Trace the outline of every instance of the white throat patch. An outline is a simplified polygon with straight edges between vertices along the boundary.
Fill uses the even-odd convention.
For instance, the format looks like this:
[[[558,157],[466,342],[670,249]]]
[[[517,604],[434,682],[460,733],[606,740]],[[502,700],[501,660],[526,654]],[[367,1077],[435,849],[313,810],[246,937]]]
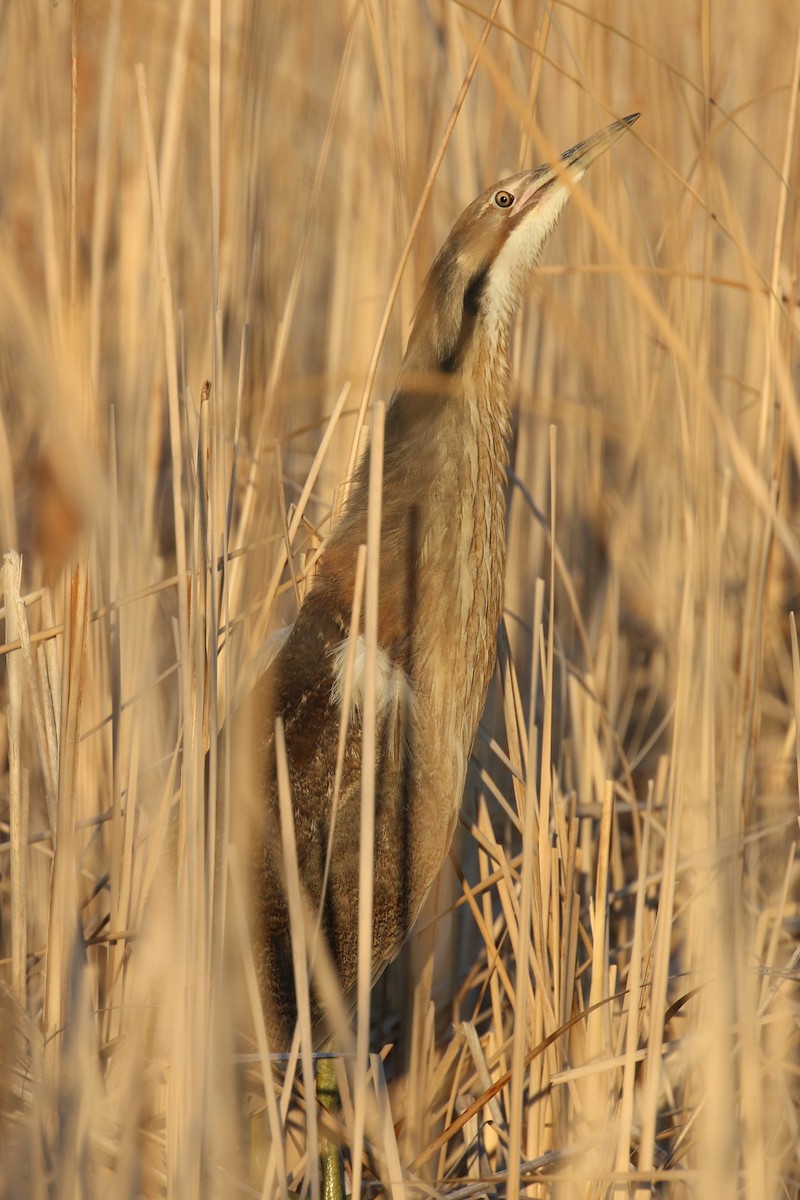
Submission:
[[[544,246],[571,194],[569,186],[555,183],[547,197],[524,215],[508,237],[492,266],[485,295],[485,310],[488,323],[498,329],[506,325],[513,310],[517,307],[520,290],[536,263]],[[573,177],[574,184],[580,175]]]

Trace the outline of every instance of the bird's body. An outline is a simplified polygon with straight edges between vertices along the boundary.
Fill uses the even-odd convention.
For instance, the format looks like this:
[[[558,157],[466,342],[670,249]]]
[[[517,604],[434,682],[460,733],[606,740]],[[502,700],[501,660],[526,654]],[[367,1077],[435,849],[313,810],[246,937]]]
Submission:
[[[587,164],[635,118],[628,118],[563,155],[560,168],[540,168],[495,185],[466,209],[437,257],[427,279],[402,367],[386,414],[380,547],[373,960],[375,975],[396,955],[449,849],[464,786],[470,752],[493,669],[503,594],[510,326],[523,285],[569,194],[568,173],[575,183]],[[344,674],[359,545],[366,542],[369,477],[369,450],[357,469],[343,515],[332,532],[298,617],[270,668],[246,702],[238,725],[250,753],[266,811],[255,876],[255,937],[262,953],[262,984],[274,1048],[288,1044],[296,1013],[288,914],[283,888],[273,738],[276,716],[284,727],[300,877],[312,911],[321,907],[325,935],[345,993],[356,983],[362,732],[360,682],[363,653],[358,653],[327,885],[322,896],[330,832]]]

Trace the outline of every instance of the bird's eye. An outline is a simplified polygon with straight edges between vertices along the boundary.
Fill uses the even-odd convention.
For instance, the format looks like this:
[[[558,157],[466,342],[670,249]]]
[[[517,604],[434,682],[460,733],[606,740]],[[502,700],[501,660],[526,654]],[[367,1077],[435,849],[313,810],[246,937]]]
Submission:
[[[510,208],[514,202],[514,196],[506,190],[499,190],[494,197],[494,202],[499,208],[506,209]]]

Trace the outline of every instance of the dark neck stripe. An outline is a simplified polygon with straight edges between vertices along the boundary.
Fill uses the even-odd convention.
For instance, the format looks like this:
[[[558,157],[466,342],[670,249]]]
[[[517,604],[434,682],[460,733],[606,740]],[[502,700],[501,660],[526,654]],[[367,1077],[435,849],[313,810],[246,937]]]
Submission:
[[[489,271],[488,267],[474,275],[468,284],[464,292],[462,318],[458,335],[451,351],[440,360],[439,366],[444,373],[452,374],[460,367],[465,346],[472,333],[479,310],[481,299],[487,283]]]

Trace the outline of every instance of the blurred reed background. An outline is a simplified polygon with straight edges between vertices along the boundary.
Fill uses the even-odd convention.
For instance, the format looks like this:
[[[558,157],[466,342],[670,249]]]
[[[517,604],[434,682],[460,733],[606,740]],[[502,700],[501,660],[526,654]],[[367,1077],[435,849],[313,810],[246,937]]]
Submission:
[[[399,1196],[795,1196],[799,1194],[797,748],[800,660],[794,622],[800,563],[797,118],[800,18],[795,0],[627,5],[502,2],[447,146],[393,310],[372,395],[387,397],[425,270],[461,208],[494,179],[549,158],[618,116],[641,109],[642,121],[593,168],[563,216],[516,331],[507,597],[500,663],[478,742],[454,855],[405,954],[377,988],[363,1178]],[[167,0],[0,4],[0,546],[3,550],[0,697],[0,1189],[10,1197],[317,1195],[314,1130],[295,1063],[268,1063],[253,995],[244,874],[226,839],[248,805],[234,769],[220,819],[204,805],[203,756],[229,700],[251,675],[266,631],[293,617],[310,552],[326,534],[399,255],[487,18],[481,7],[451,0],[309,4]],[[344,1069],[338,1136],[352,1155],[356,1124]],[[168,809],[177,799],[183,815],[175,852],[164,854]],[[291,527],[293,574],[275,569]],[[301,521],[295,505],[313,473]]]

